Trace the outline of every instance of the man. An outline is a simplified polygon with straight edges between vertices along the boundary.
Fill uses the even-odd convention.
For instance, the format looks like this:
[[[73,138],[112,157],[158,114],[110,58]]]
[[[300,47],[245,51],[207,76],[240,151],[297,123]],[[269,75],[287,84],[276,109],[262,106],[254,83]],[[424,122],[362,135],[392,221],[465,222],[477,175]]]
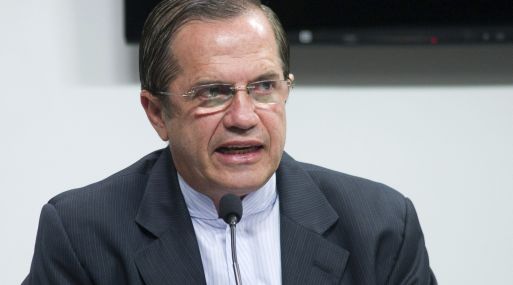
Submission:
[[[237,251],[243,284],[436,284],[430,268],[421,230],[413,206],[409,200],[384,185],[295,161],[283,151],[285,140],[285,105],[294,77],[289,71],[288,47],[281,26],[273,13],[257,1],[224,0],[168,0],[156,7],[145,24],[140,49],[141,102],[149,120],[161,139],[169,142],[169,147],[150,154],[126,169],[100,182],[58,195],[43,207],[31,270],[24,284],[235,284],[228,226],[218,216],[219,200],[226,194],[234,194],[242,198],[244,214],[237,227]]]

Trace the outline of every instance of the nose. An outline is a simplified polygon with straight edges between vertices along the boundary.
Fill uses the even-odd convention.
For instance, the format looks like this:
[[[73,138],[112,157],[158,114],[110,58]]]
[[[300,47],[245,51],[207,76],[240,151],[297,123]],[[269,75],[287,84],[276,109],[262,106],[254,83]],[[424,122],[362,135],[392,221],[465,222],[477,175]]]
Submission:
[[[250,97],[245,88],[241,89],[237,89],[237,91],[233,98],[231,103],[223,119],[223,124],[227,129],[238,130],[248,130],[252,128],[258,124],[259,118],[255,111],[255,105],[252,98]]]

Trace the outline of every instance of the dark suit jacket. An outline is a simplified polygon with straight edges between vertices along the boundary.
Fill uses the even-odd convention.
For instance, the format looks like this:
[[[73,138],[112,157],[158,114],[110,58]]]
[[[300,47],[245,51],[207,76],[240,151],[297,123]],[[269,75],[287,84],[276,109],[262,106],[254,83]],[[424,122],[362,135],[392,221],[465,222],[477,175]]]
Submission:
[[[179,186],[176,173],[169,150],[165,149],[150,154],[126,169],[104,180],[86,187],[62,193],[49,201],[42,210],[31,269],[23,284],[85,284],[126,285],[145,284],[149,285],[174,284],[206,284],[200,254],[191,220]],[[284,284],[437,284],[431,271],[421,229],[412,203],[400,194],[384,185],[332,171],[321,167],[297,162],[285,153],[277,172],[277,187],[280,199],[282,278]]]

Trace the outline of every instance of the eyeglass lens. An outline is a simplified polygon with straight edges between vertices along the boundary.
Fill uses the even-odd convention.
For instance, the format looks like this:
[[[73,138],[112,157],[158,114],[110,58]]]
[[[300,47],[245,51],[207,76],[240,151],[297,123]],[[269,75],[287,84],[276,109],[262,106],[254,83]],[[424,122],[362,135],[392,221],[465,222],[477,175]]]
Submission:
[[[256,107],[263,108],[269,108],[270,105],[286,101],[285,100],[289,91],[290,82],[286,80],[279,80],[275,81],[262,81],[250,83],[245,87],[237,87],[227,84],[216,84],[201,86],[192,89],[190,94],[192,101],[197,108],[197,111],[201,113],[209,113],[221,110],[228,106],[237,91],[246,89],[246,90],[253,100]]]

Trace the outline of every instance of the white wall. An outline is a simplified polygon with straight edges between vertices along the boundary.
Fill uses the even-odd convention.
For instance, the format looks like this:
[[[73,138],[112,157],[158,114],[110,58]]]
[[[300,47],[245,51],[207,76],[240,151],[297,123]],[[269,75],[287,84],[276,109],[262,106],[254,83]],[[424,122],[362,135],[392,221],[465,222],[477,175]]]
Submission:
[[[496,53],[486,49],[451,47],[441,56],[422,48],[395,48],[331,49],[327,56],[323,51],[310,57],[311,50],[295,49],[293,57],[296,76],[301,84],[294,90],[288,104],[288,142],[285,149],[298,159],[320,164],[341,171],[380,181],[395,187],[414,201],[424,230],[433,268],[441,284],[513,284],[513,278],[513,149],[513,82],[510,64],[500,64],[512,60],[512,47],[494,47]],[[19,284],[29,270],[40,209],[45,202],[57,193],[101,179],[131,163],[143,155],[164,145],[152,131],[138,102],[137,51],[122,42],[122,1],[23,0],[1,3],[0,83],[2,87],[0,121],[0,192],[0,215],[4,220],[0,240],[0,267],[5,269],[0,276],[0,284]],[[430,65],[431,59],[444,59],[445,65]],[[325,65],[330,71],[320,71],[318,65]],[[420,57],[424,65],[414,64]],[[389,66],[391,59],[398,65]]]

